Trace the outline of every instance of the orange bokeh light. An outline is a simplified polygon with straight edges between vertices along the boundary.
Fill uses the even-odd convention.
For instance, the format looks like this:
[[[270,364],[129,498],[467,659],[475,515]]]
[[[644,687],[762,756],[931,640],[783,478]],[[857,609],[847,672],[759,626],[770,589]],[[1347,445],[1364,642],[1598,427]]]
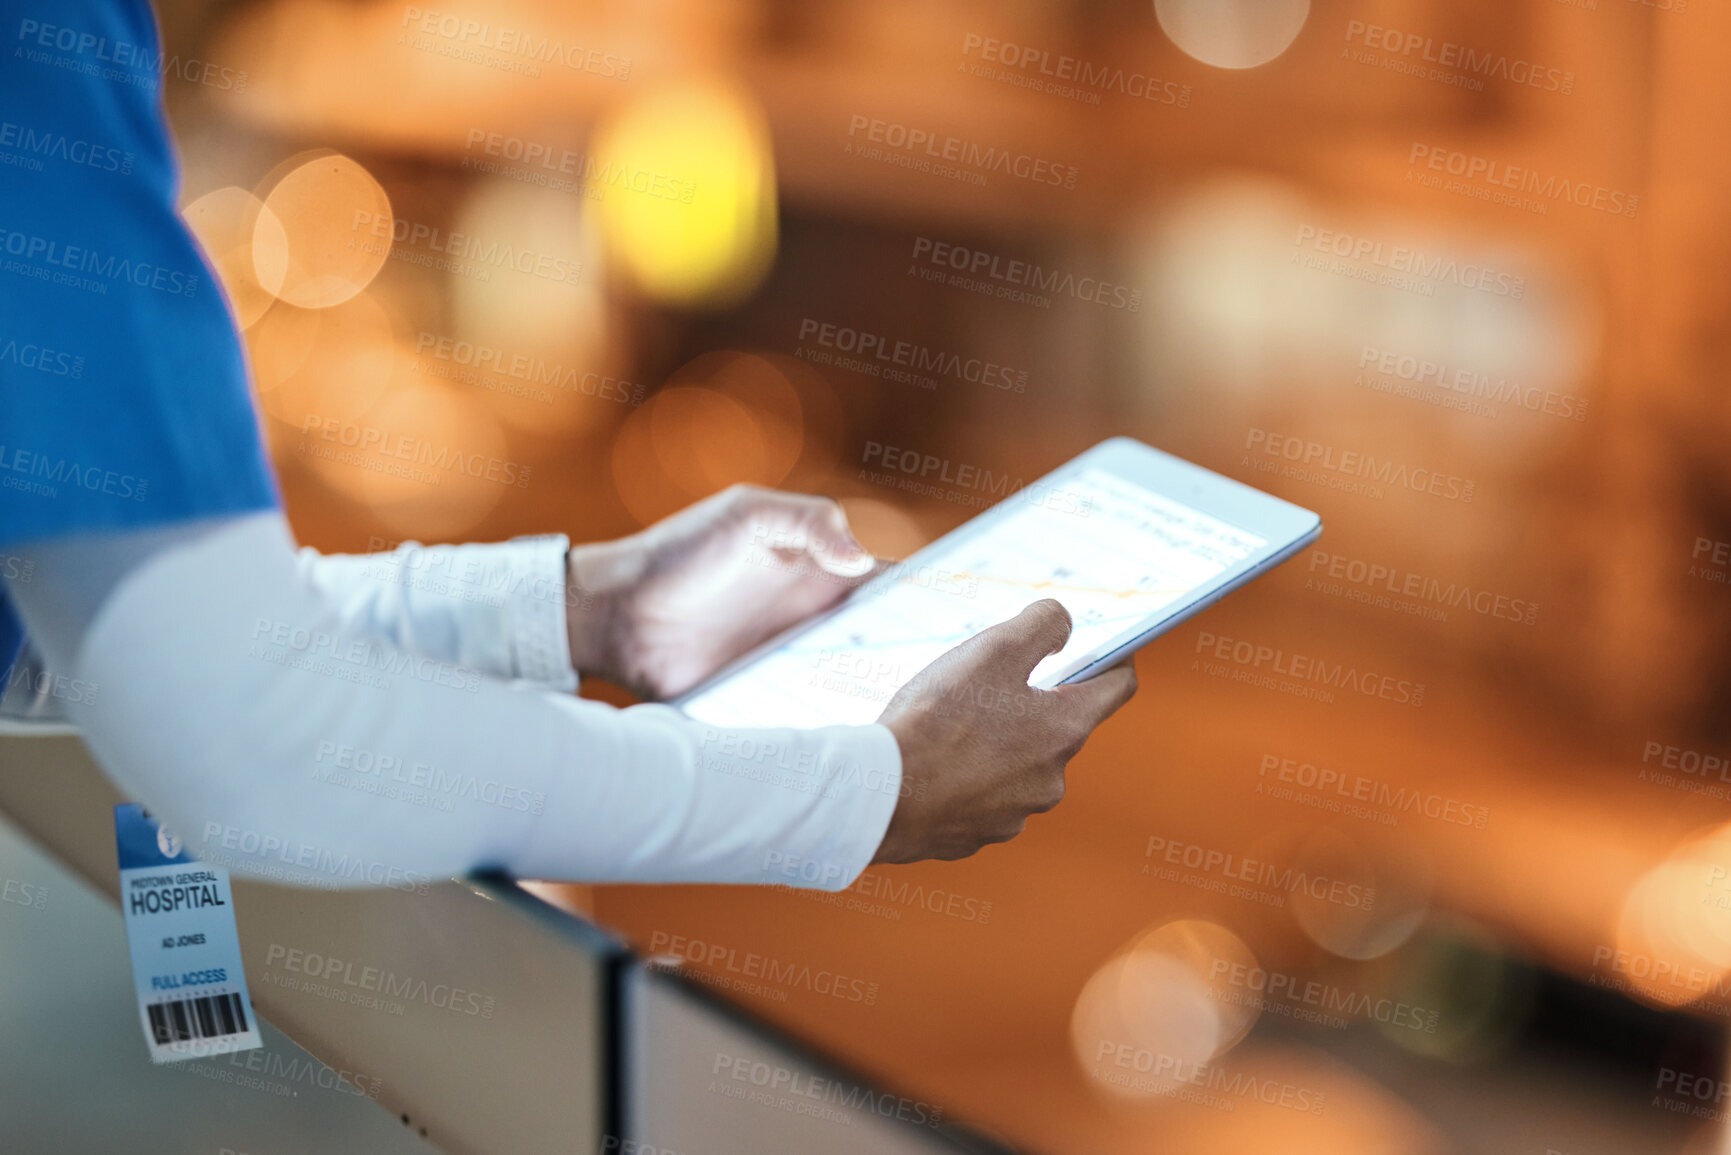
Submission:
[[[275,299],[280,280],[269,286],[260,282],[255,265],[255,247],[261,243],[269,251],[287,250],[287,237],[274,212],[248,190],[235,186],[226,186],[202,195],[182,209],[182,216],[200,244],[221,281],[240,329],[248,329],[264,315]]]
[[[613,463],[615,484],[628,509],[645,525],[734,482],[774,487],[787,477],[800,457],[804,446],[798,394],[768,359],[753,356],[709,355],[675,375],[676,383],[663,388],[626,421],[615,444]]]
[[[393,219],[388,195],[366,169],[348,157],[333,153],[306,161],[285,174],[268,193],[254,235],[253,260],[257,282],[291,304],[305,308],[325,308],[346,302],[364,289],[387,261],[392,243]]]
[[[1618,955],[1611,960],[1612,968],[1642,997],[1661,1006],[1683,1006],[1711,993],[1731,970],[1731,826],[1723,826],[1682,843],[1668,858],[1645,873],[1630,890],[1624,902],[1617,932]]]

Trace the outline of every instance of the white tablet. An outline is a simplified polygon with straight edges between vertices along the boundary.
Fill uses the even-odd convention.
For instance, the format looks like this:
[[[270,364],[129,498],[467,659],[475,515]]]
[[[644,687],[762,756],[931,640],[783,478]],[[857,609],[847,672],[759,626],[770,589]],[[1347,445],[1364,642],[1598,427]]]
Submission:
[[[1071,614],[1075,627],[1065,648],[1036,665],[1029,683],[1042,688],[1088,678],[1297,552],[1322,532],[1319,515],[1131,439],[1115,438],[1101,443],[859,587],[836,608],[767,643],[673,703],[691,717],[717,725],[810,727],[874,722],[898,688],[946,650],[1043,598],[1056,598]]]

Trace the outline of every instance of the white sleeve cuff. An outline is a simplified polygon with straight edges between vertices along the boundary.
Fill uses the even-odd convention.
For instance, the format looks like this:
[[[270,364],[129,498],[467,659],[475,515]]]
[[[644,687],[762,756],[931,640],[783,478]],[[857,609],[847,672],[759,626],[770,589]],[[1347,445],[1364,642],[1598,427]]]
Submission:
[[[419,654],[458,664],[498,678],[520,680],[548,690],[572,691],[578,683],[571,665],[565,612],[567,539],[560,534],[497,543],[426,547],[410,541],[391,552],[365,555],[321,555],[307,548],[300,551],[297,561],[302,576],[338,611],[345,630],[380,637]]]
[[[893,735],[882,725],[826,727],[812,730],[723,728],[695,722],[667,706],[651,704],[627,708],[615,733],[621,746],[609,754],[628,769],[602,792],[645,793],[664,801],[656,822],[627,842],[601,834],[606,847],[588,846],[586,858],[607,863],[606,872],[592,881],[690,881],[782,885],[829,890],[846,889],[873,860],[904,788],[899,747]],[[596,782],[573,779],[554,785],[537,838],[516,857],[517,868],[528,877],[567,877],[574,839],[584,830],[596,835],[591,809],[611,802],[595,795]]]
[[[563,534],[518,538],[499,546],[473,546],[464,548],[496,550],[503,566],[517,575],[506,607],[510,624],[514,677],[550,689],[572,691],[579,685],[570,656],[567,617],[567,584],[569,541]]]
[[[913,788],[903,780],[899,744],[887,727],[874,723],[868,726],[832,727],[822,731],[833,766],[858,765],[861,773],[851,781],[844,780],[845,771],[831,776],[829,806],[818,818],[823,824],[812,832],[820,841],[814,858],[826,866],[821,877],[812,878],[813,869],[766,857],[764,872],[758,881],[839,891],[853,884],[871,862],[879,848],[902,793]]]

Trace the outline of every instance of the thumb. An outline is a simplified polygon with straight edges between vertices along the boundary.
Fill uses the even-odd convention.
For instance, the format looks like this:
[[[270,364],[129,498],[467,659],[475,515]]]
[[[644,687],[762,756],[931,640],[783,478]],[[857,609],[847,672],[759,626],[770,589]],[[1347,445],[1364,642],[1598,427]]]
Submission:
[[[1090,731],[1127,703],[1137,690],[1138,682],[1133,663],[1125,661],[1085,681],[1058,686],[1049,691],[1069,710],[1073,710]]]
[[[1000,667],[1006,672],[1016,675],[1020,683],[1025,683],[1036,665],[1047,656],[1060,650],[1068,640],[1073,626],[1069,613],[1057,600],[1047,598],[1032,603],[1015,616],[976,635],[971,645],[976,663]]]

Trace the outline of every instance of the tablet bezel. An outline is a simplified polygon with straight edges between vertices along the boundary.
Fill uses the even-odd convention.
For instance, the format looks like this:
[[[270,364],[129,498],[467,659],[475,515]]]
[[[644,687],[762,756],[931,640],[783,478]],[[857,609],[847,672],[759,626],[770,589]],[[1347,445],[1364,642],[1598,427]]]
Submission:
[[[929,564],[1019,510],[1030,494],[1048,492],[1089,468],[1099,468],[1263,539],[1266,545],[1191,592],[1183,602],[1169,606],[1071,662],[1069,672],[1054,673],[1034,684],[1040,688],[1086,680],[1296,554],[1319,537],[1323,526],[1317,513],[1122,435],[1101,442],[991,507],[850,592],[834,607],[779,634],[669,702],[680,709],[751,664],[851,606],[884,583],[896,581],[903,570]]]

